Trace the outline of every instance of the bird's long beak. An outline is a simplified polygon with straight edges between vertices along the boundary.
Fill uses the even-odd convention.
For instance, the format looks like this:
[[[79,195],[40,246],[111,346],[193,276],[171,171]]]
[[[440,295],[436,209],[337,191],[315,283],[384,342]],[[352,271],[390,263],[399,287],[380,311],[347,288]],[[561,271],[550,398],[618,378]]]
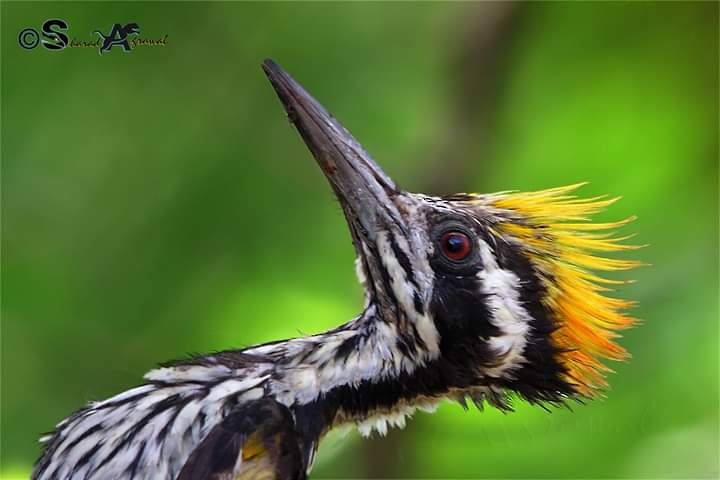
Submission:
[[[400,193],[392,180],[384,173],[349,132],[316,100],[297,82],[272,60],[268,59],[263,64],[263,68],[279,97],[291,121],[295,126],[328,179],[342,206],[351,229],[360,229],[359,233],[372,243],[378,229],[390,222],[397,224],[402,222],[392,200]]]

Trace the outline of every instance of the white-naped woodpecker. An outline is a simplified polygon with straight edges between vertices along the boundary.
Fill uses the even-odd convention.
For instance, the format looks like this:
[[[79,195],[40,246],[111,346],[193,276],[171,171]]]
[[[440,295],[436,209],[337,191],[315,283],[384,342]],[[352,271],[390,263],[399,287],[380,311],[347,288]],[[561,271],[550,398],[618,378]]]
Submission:
[[[277,64],[267,59],[262,66],[288,115],[327,178],[344,212],[357,256],[357,272],[365,292],[365,307],[356,318],[328,332],[166,363],[144,375],[145,383],[103,401],[93,402],[69,416],[42,440],[45,448],[33,471],[32,479],[306,479],[321,439],[330,429],[343,424],[356,425],[364,435],[402,426],[415,409],[431,410],[443,399],[509,410],[514,396],[540,406],[593,397],[605,388],[603,359],[621,360],[628,354],[614,340],[618,331],[635,323],[625,312],[633,302],[607,296],[607,291],[622,280],[602,278],[596,272],[631,269],[639,262],[605,257],[602,253],[635,249],[612,232],[633,219],[593,224],[588,218],[616,200],[603,197],[584,199],[572,195],[578,185],[528,193],[465,194],[437,197],[403,191],[384,173],[346,129]]]

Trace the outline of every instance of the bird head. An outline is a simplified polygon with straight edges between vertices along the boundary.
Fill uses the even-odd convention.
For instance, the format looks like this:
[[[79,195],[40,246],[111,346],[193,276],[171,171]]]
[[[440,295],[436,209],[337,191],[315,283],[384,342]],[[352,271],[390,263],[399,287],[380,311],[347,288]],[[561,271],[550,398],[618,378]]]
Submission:
[[[624,360],[627,352],[614,341],[618,330],[630,327],[635,321],[624,312],[633,302],[609,297],[606,292],[619,281],[601,277],[597,272],[631,269],[639,264],[635,261],[606,258],[601,254],[638,248],[621,242],[626,238],[613,236],[612,231],[633,219],[607,223],[591,223],[588,218],[617,200],[603,197],[584,199],[574,196],[576,185],[529,193],[505,192],[487,195],[465,194],[438,197],[402,191],[380,168],[351,134],[290,76],[269,59],[262,65],[287,113],[326,176],[344,212],[357,255],[358,274],[365,289],[367,305],[375,308],[374,321],[393,332],[393,344],[385,347],[414,361],[414,367],[434,366],[451,394],[460,399],[487,400],[506,409],[506,392],[514,392],[533,402],[560,402],[570,397],[593,396],[605,386],[603,359]]]

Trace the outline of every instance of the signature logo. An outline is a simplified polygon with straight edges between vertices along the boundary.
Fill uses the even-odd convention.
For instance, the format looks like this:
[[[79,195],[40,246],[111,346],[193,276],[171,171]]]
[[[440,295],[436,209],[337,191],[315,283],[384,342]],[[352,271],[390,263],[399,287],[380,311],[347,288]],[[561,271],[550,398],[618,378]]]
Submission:
[[[18,40],[21,47],[27,49],[33,49],[41,42],[46,49],[51,50],[62,50],[68,45],[69,39],[65,32],[68,30],[68,23],[61,19],[48,19],[43,24],[41,28],[43,37],[41,41],[38,31],[29,27],[24,29],[19,33]]]
[[[67,21],[57,18],[47,19],[41,26],[40,31],[32,27],[27,27],[21,30],[18,35],[18,43],[23,49],[30,50],[34,49],[41,44],[46,49],[50,51],[61,51],[69,48],[73,49],[80,48],[96,48],[101,56],[116,47],[127,53],[140,46],[166,46],[168,42],[168,34],[158,38],[141,38],[140,33],[140,26],[134,22],[129,22],[124,24],[116,23],[111,27],[107,35],[98,29],[92,32],[99,37],[91,40],[83,40],[69,36],[69,25]]]
[[[137,23],[129,23],[124,26],[118,24],[114,24],[110,33],[106,36],[101,32],[96,30],[94,33],[98,34],[102,38],[103,42],[102,46],[100,48],[100,54],[107,52],[114,46],[118,45],[122,47],[124,52],[129,52],[131,48],[128,42],[128,36],[132,34],[137,35],[141,34]]]

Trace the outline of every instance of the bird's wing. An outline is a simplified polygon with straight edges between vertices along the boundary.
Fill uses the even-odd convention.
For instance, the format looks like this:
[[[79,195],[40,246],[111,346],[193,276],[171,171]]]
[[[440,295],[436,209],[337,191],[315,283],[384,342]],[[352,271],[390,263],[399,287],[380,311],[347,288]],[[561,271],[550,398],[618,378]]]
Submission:
[[[60,423],[55,430],[43,439],[45,448],[32,474],[34,480],[72,479],[101,480],[136,480],[140,479],[175,480],[193,452],[197,450],[208,435],[219,425],[230,431],[234,425],[225,422],[225,417],[243,405],[247,406],[265,397],[265,388],[270,372],[268,365],[251,362],[236,355],[230,365],[220,364],[213,356],[197,360],[193,363],[172,365],[151,371],[146,376],[147,383],[81,409]],[[254,431],[250,428],[238,431],[246,440]]]
[[[296,432],[292,415],[288,408],[272,399],[265,398],[235,407],[220,423],[215,426],[193,451],[184,465],[177,480],[304,480],[306,476],[306,468],[302,453],[301,439]]]

